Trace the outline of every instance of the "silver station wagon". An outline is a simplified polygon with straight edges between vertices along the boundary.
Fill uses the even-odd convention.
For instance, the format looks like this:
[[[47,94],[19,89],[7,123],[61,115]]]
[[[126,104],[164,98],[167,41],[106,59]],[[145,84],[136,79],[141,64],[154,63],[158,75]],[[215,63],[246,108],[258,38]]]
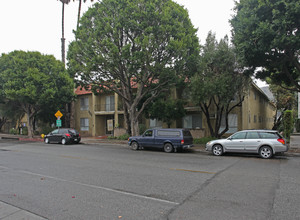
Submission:
[[[211,141],[206,144],[206,151],[212,152],[215,156],[219,156],[226,152],[249,153],[255,153],[259,154],[262,158],[266,159],[271,158],[274,154],[288,151],[288,147],[285,140],[277,131],[271,130],[246,130],[240,131],[235,133],[226,139],[222,139],[216,140]]]

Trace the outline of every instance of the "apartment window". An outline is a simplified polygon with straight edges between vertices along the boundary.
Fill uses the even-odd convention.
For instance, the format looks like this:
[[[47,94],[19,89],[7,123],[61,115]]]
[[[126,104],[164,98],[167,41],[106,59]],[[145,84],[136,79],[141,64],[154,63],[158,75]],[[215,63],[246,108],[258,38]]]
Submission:
[[[201,114],[196,114],[192,115],[187,115],[183,118],[183,122],[184,128],[194,129],[198,128],[202,128],[202,119]]]
[[[257,121],[257,117],[258,116],[254,115],[254,119],[253,122],[256,123]]]
[[[232,133],[237,132],[238,128],[238,121],[237,114],[229,114],[228,117],[228,122],[229,130],[225,133]],[[224,130],[226,126],[226,121],[225,116],[224,114],[221,121],[221,125],[219,131],[223,131]]]
[[[89,108],[89,101],[88,97],[84,97],[86,98],[80,98],[80,110],[88,110]]]
[[[106,108],[106,111],[114,111],[115,103],[115,101],[114,96],[107,96],[106,99],[106,106],[105,104]]]
[[[81,118],[80,121],[80,130],[83,131],[88,131],[89,129],[89,119],[87,118]]]
[[[156,119],[150,119],[150,128],[162,128],[162,123],[163,125],[162,121],[160,121]]]

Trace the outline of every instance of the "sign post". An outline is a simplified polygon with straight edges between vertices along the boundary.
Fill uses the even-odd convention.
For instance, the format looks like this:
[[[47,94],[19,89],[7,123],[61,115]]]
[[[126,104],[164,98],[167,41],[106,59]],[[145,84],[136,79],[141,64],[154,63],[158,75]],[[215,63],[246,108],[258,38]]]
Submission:
[[[56,125],[59,129],[62,125],[62,122],[60,118],[64,115],[58,110],[55,114],[56,119],[57,117],[56,123]]]

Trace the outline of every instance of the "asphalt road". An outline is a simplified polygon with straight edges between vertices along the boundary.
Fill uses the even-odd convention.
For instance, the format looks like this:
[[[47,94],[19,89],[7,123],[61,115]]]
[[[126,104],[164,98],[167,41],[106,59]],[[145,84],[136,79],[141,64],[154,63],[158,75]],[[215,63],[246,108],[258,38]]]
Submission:
[[[125,145],[109,144],[84,144],[74,145],[46,144],[38,142],[22,142],[7,140],[0,140],[0,201],[28,211],[44,218],[59,220],[76,219],[89,220],[124,219],[128,220],[153,219],[187,220],[212,219],[300,219],[300,157],[289,155],[278,156],[269,160],[264,160],[255,155],[240,155],[234,154],[218,157],[202,152],[167,153],[152,150],[132,151]]]

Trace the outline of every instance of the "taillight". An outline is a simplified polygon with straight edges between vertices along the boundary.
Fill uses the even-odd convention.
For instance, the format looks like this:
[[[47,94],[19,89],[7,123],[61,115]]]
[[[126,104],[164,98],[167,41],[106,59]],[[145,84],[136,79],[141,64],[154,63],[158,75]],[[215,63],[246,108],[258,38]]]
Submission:
[[[66,133],[65,135],[68,137],[70,137],[70,134]]]
[[[279,139],[276,140],[284,145],[285,145],[285,140],[283,138],[279,138]]]
[[[181,143],[182,144],[184,144],[184,140],[182,138]]]

